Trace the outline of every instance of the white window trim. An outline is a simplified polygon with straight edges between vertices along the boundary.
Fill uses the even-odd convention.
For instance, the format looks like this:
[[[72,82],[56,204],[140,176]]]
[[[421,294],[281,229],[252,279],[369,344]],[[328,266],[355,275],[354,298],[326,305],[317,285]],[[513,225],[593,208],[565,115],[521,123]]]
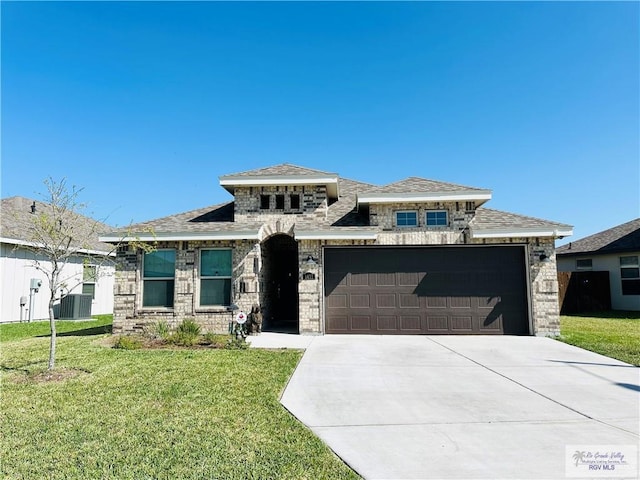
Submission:
[[[592,270],[593,268],[593,259],[591,258],[579,258],[575,260],[577,261],[576,262],[575,266],[576,270],[587,271]],[[578,265],[580,264],[577,263],[582,260],[589,260],[591,261],[591,265],[587,267]]]
[[[620,264],[619,267],[621,271],[620,273],[621,279],[622,281],[631,280],[635,280],[640,279],[640,275],[636,277],[622,277],[622,270],[625,269],[638,269],[640,268],[640,264],[639,257],[636,255],[623,255],[619,257],[619,261],[620,263],[622,258],[628,258],[635,257],[636,261],[635,264],[630,264],[624,265]]]
[[[231,288],[233,289],[233,276],[203,276],[201,272],[202,252],[215,250],[224,251],[231,251],[231,256],[232,270],[233,272],[233,248],[229,247],[206,247],[199,249],[198,253],[197,272],[198,277],[197,288],[197,311],[214,311],[225,310],[231,305],[202,305],[201,300],[202,280],[219,279],[227,279],[231,280]],[[229,304],[233,304],[233,291],[230,294]]]
[[[415,228],[419,226],[419,214],[417,210],[398,210],[394,212],[395,227],[400,228]],[[400,214],[401,213],[414,213],[416,217],[416,224],[414,225],[399,225],[398,222],[398,214]]]
[[[425,220],[425,226],[430,227],[439,227],[441,228],[448,227],[449,223],[449,214],[447,210],[441,209],[427,209],[424,214]],[[431,225],[428,223],[427,218],[428,213],[444,213],[445,215],[446,223],[443,225]]]
[[[83,275],[82,288],[84,291],[84,285],[93,285],[94,289],[92,300],[95,302],[96,297],[98,270],[98,266],[90,264],[83,264]],[[85,268],[89,268],[89,267],[93,268],[94,274],[93,278],[85,279],[84,274]]]
[[[146,252],[142,254],[142,268],[141,272],[142,284],[142,294],[140,298],[140,310],[165,311],[173,311],[175,307],[175,301],[176,293],[175,282],[176,276],[175,271],[177,256],[177,249],[173,248],[159,248],[150,253],[161,251],[174,251],[174,275],[171,277],[149,277],[148,279],[144,275],[144,264],[146,256]],[[171,307],[163,306],[144,306],[144,290],[146,281],[153,281],[156,280],[161,281],[174,280],[174,293],[173,304]]]

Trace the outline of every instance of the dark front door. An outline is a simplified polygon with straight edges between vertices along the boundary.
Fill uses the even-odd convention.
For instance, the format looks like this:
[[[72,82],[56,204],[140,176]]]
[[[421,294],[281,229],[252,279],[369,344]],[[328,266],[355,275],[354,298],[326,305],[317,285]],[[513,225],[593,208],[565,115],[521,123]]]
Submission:
[[[298,249],[297,242],[288,235],[280,234],[271,237],[262,244],[262,267],[263,291],[262,298],[264,330],[297,333],[299,328],[298,315]]]
[[[482,247],[460,246],[456,247],[371,247],[325,248],[325,316],[327,333],[389,334],[529,334],[529,329],[524,246],[492,246]]]

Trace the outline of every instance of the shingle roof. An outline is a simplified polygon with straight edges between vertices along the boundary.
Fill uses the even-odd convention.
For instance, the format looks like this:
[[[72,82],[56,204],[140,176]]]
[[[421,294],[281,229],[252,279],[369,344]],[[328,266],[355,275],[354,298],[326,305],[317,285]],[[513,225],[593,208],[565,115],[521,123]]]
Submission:
[[[536,228],[555,229],[569,229],[573,226],[565,224],[503,211],[481,207],[476,210],[476,213],[470,224],[471,229],[485,230],[516,229],[532,229]]]
[[[224,175],[220,178],[229,177],[239,177],[270,176],[307,175],[320,175],[325,176],[337,174],[308,168],[286,163],[278,165],[231,174]]]
[[[620,253],[634,251],[640,251],[640,217],[631,221],[578,240],[557,248],[557,255],[567,255],[565,256],[589,253],[607,254],[614,253]]]
[[[160,218],[132,225],[128,230],[136,233],[151,232],[159,233],[166,232],[195,233],[218,232],[239,232],[251,230],[258,230],[264,222],[246,221],[234,221],[234,202],[230,202],[206,207]],[[326,216],[318,218],[300,217],[296,218],[296,226],[301,229],[313,229],[320,228],[366,226],[369,219],[355,211],[357,191],[370,188],[370,184],[347,179],[339,178],[340,198],[328,207]]]
[[[488,190],[414,177],[410,178],[381,187],[358,181],[338,177],[339,197],[329,206],[324,214],[295,216],[296,231],[307,231],[316,230],[341,232],[378,229],[369,225],[368,215],[358,208],[357,196],[384,193],[419,193],[477,191],[481,193]],[[194,234],[258,231],[263,225],[261,221],[234,219],[234,203],[230,202],[181,213],[137,224],[130,227],[131,232],[177,233]],[[481,230],[496,230],[512,228],[527,229],[537,228],[552,231],[557,228],[562,229],[571,229],[568,225],[491,209],[478,208],[476,216],[469,226]],[[249,176],[326,175],[326,172],[288,164],[281,165],[220,177]]]
[[[418,177],[409,177],[403,180],[382,186],[377,186],[365,191],[367,195],[377,194],[398,193],[423,193],[446,192],[471,191],[482,191],[486,190],[475,187],[471,187],[445,182],[436,181]]]
[[[6,239],[14,240],[24,242],[29,242],[33,241],[32,227],[34,218],[31,212],[31,206],[36,202],[36,213],[47,213],[51,211],[51,206],[46,203],[28,198],[19,196],[6,198],[1,200],[0,236]],[[70,220],[74,222],[79,228],[84,228],[88,231],[95,231],[98,235],[112,230],[112,227],[85,216],[77,214],[71,216]],[[105,243],[99,242],[97,234],[94,238],[90,239],[85,245],[75,245],[78,247],[89,250],[108,252],[112,249],[112,246]],[[82,232],[77,237],[83,237]]]

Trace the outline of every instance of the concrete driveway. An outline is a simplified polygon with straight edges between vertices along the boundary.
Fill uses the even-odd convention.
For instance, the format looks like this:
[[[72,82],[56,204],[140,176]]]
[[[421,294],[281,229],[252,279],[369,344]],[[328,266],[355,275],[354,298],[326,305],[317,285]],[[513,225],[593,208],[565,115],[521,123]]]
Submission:
[[[568,451],[575,445],[591,446],[614,445],[637,450],[639,438],[639,368],[546,338],[497,336],[348,336],[332,335],[314,338],[280,399],[283,405],[322,439],[352,468],[367,479],[561,479],[575,472],[566,469]],[[637,455],[632,464],[637,468]]]

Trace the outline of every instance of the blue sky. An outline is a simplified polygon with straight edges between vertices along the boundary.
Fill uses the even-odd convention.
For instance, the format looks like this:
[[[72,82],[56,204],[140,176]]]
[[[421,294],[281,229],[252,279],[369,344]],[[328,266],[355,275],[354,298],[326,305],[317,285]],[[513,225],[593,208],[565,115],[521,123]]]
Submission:
[[[383,185],[412,175],[493,190],[493,199],[486,206],[575,225],[574,240],[640,216],[640,99],[639,46],[640,4],[636,2],[499,2],[323,3],[123,2],[1,2],[2,123],[2,197],[17,195],[33,197],[44,190],[43,181],[48,175],[85,188],[82,196],[95,216],[119,226],[231,200],[217,176],[287,162],[338,173],[342,176]]]

